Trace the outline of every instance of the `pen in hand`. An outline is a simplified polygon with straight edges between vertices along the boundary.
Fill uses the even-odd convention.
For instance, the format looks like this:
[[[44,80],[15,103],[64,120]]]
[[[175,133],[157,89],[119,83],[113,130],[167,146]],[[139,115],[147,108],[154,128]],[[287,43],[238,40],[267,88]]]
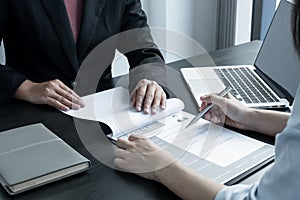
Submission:
[[[186,129],[193,125],[195,123],[209,111],[209,110],[215,105],[211,104],[209,105],[203,109],[200,113],[196,115],[186,127]],[[232,89],[231,87],[226,87],[225,89],[218,94],[218,96],[223,97],[227,95]]]

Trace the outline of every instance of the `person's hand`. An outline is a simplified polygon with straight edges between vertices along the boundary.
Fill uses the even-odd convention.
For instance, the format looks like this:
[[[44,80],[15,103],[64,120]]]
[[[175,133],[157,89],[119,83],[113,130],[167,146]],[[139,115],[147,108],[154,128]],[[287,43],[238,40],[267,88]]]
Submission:
[[[122,139],[118,139],[116,143],[118,147],[113,151],[116,157],[114,160],[114,164],[118,167],[128,172],[134,173],[146,178],[153,180],[157,180],[156,172],[174,163],[175,159],[169,153],[153,143],[148,139],[141,136],[131,135],[128,140]]]
[[[214,123],[219,124],[226,124],[230,126],[245,130],[251,121],[250,116],[251,109],[246,106],[240,102],[236,99],[230,94],[227,95],[226,98],[220,97],[215,94],[211,94],[204,96],[200,97],[202,104],[199,110],[203,110],[207,105],[212,103],[214,105],[210,111],[204,116],[204,118]]]
[[[151,81],[146,79],[143,79],[137,83],[137,85],[131,94],[131,100],[132,106],[136,108],[137,111],[144,111],[144,113],[149,114],[149,113],[156,114],[159,110],[159,108],[164,109],[166,108],[166,95],[164,91],[161,86],[156,83],[155,81]]]
[[[15,94],[15,98],[28,101],[34,104],[47,104],[61,110],[66,111],[70,109],[79,109],[85,106],[80,97],[72,90],[60,81],[56,79],[57,80],[52,80],[47,82],[39,83],[35,83],[28,80],[24,81],[18,89]]]

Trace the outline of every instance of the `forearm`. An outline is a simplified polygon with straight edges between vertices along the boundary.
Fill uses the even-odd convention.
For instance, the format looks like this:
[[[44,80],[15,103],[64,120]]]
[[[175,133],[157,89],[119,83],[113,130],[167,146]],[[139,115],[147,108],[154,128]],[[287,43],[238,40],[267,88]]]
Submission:
[[[214,182],[205,177],[200,175],[196,173],[179,162],[176,162],[156,172],[155,173],[155,180],[163,184],[183,199],[201,199],[205,200],[214,199],[216,195],[224,186],[220,184]]]
[[[14,95],[14,97],[21,100],[30,101],[30,95],[27,94],[31,93],[29,91],[32,86],[36,84],[37,83],[34,83],[29,80],[25,80],[19,87],[16,91]]]
[[[263,110],[254,109],[249,113],[250,117],[248,118],[253,120],[249,121],[248,129],[254,131],[266,134],[271,136],[275,136],[276,134],[281,132],[286,126],[290,113],[279,112],[275,111]]]
[[[24,75],[20,74],[12,68],[7,66],[2,66],[1,64],[0,69],[0,104],[2,104],[8,102],[14,95],[14,94],[20,86],[26,79],[26,78]]]

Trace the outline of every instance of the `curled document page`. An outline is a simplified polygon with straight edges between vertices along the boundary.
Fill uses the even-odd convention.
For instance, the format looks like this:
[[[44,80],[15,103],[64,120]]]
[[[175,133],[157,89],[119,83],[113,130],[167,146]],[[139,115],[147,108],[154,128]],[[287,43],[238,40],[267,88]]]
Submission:
[[[184,109],[184,103],[179,99],[175,98],[167,99],[167,108],[164,110],[160,110],[156,115],[149,114],[145,114],[142,112],[138,112],[131,106],[129,92],[127,89],[121,87],[117,87],[112,89],[101,92],[83,97],[82,98],[86,106],[78,110],[61,111],[68,115],[78,118],[97,121],[104,123],[109,126],[112,130],[114,136],[138,128],[155,121],[175,113],[179,112]]]

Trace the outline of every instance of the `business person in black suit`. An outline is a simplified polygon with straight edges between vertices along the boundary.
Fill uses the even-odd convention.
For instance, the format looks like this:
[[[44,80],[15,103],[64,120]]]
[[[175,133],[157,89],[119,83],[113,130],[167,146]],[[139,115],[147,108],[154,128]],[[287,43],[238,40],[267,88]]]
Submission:
[[[0,40],[3,39],[6,57],[6,65],[0,67],[0,103],[4,103],[13,97],[36,104],[47,104],[63,110],[78,109],[84,106],[79,96],[71,89],[80,66],[89,53],[99,44],[108,38],[121,32],[137,28],[148,27],[145,14],[142,10],[140,0],[0,0]],[[155,81],[155,77],[147,77],[148,72],[144,72],[140,77],[145,77],[138,81],[131,94],[132,105],[141,112],[143,102],[144,113],[155,112],[160,105],[164,109],[166,96],[161,86]],[[131,68],[147,63],[164,63],[163,57],[153,42],[150,33],[142,36],[138,40],[146,44],[147,48],[136,50],[125,54],[129,61]],[[110,65],[101,78],[111,78]],[[117,45],[113,48],[111,59],[113,60],[114,52]],[[165,70],[161,69],[160,74]]]

